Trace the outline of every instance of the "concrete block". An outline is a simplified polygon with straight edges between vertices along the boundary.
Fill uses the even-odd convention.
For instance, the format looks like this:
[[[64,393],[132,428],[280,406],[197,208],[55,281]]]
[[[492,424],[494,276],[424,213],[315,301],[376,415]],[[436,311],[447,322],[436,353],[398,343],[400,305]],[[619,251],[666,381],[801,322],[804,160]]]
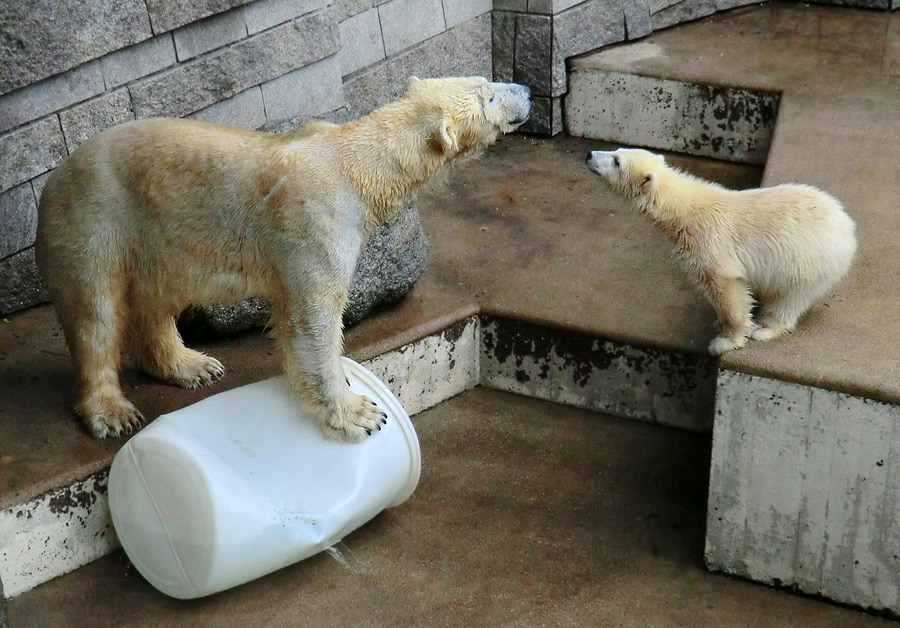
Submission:
[[[493,0],[493,10],[497,10],[519,12],[528,12],[528,0]]]
[[[404,346],[397,350],[376,357],[362,363],[388,386],[409,414],[414,415],[455,395],[475,387],[479,381],[479,370],[478,355],[480,340],[478,318],[472,318],[455,323],[443,331]]]
[[[48,301],[48,297],[41,284],[40,275],[35,262],[33,246],[0,261],[0,315],[7,314]],[[7,578],[0,570],[0,577]]]
[[[528,0],[528,4],[527,9],[529,13],[535,14],[552,15],[553,13],[553,0]]]
[[[0,259],[4,259],[33,245],[36,236],[37,220],[37,205],[31,184],[26,182],[0,194],[0,250]]]
[[[312,117],[329,112],[344,106],[343,89],[337,55],[333,55],[261,85],[267,120],[273,121],[290,118],[301,115]]]
[[[186,25],[172,32],[178,61],[182,62],[247,37],[247,29],[242,7],[233,10],[206,18]]]
[[[367,114],[377,107],[400,97],[405,91],[408,77],[412,75],[427,78],[444,76],[475,75],[489,77],[492,71],[491,48],[491,20],[489,15],[485,14],[449,30],[442,34],[354,75],[343,84],[349,112],[354,118]]]
[[[550,96],[552,89],[552,30],[553,18],[542,15],[521,14],[516,16],[516,29],[514,75],[514,81],[529,86],[534,95]]]
[[[589,337],[575,332],[558,330],[504,318],[483,316],[482,324],[481,384],[488,387],[624,417],[708,433],[712,425],[716,375],[715,363],[707,357],[675,353]]]
[[[303,124],[314,119],[324,120],[339,125],[351,121],[355,119],[346,107],[342,107],[333,111],[315,116],[306,116],[302,115],[291,118],[269,122],[261,126],[258,130],[273,133],[284,133],[292,131]]]
[[[107,89],[111,89],[175,65],[177,61],[172,33],[166,33],[135,45],[116,51],[105,56],[100,59],[102,71]]]
[[[121,88],[59,113],[66,144],[69,152],[73,152],[79,145],[97,133],[105,129],[124,122],[135,119],[130,96],[126,88]]]
[[[0,192],[7,190],[45,172],[49,171],[61,162],[67,155],[64,139],[57,116],[50,116],[0,136]]]
[[[0,511],[0,552],[6,559],[0,563],[0,576],[4,581],[7,596],[15,596],[53,578],[73,570],[111,552],[119,546],[109,512],[106,486],[108,471],[103,472],[67,487],[51,491],[30,502]]]
[[[516,14],[512,12],[495,10],[492,14],[492,48],[493,80],[501,82],[512,82],[514,78],[514,62],[516,23]]]
[[[159,34],[196,21],[209,16],[224,12],[235,7],[243,5],[252,0],[144,0],[150,19],[155,34]]]
[[[69,70],[112,51],[138,42],[153,36],[143,0],[69,0],[62,2],[51,0],[38,0],[19,2],[13,0],[0,3],[0,56],[4,60],[0,65],[0,95]]]
[[[390,56],[407,49],[446,30],[441,0],[392,0],[378,7],[386,55]]]
[[[636,0],[624,3],[624,8],[626,39],[631,40],[641,38],[653,32],[653,28],[649,8],[643,0]]]
[[[562,97],[544,97],[538,96],[532,98],[532,110],[528,120],[521,128],[522,132],[548,136],[553,136],[563,131],[562,106]]]
[[[244,6],[243,10],[248,34],[252,35],[267,29],[327,6],[329,0],[258,0]]]
[[[492,7],[492,0],[443,0],[444,13],[446,28],[451,28],[457,25],[491,11]]]
[[[625,40],[625,20],[621,5],[617,2],[609,2],[605,0],[589,0],[555,16],[553,24],[553,53],[551,71],[552,84],[550,92],[544,95],[559,96],[567,92],[566,59],[607,45]]]
[[[900,527],[897,517],[900,495],[899,407],[831,391],[723,370],[718,378],[705,558],[709,568],[766,583],[789,587],[840,602],[896,614],[900,608]]]
[[[246,39],[221,51],[209,54],[129,86],[137,118],[168,116],[180,117],[195,112],[259,84],[278,77],[335,53],[338,47],[337,28],[329,12],[318,12]]]
[[[572,135],[613,142],[638,145],[752,164],[764,164],[774,128],[779,98],[775,93],[732,88],[703,86],[676,81],[591,69],[589,57],[574,64],[570,76],[570,90],[565,102],[567,130]]]
[[[753,4],[760,4],[762,0],[715,0],[716,8],[717,11],[722,11]]]
[[[341,71],[343,76],[382,60],[386,56],[377,8],[373,8],[349,18],[339,24],[341,48],[338,54]]]
[[[39,82],[0,97],[0,133],[37,119],[66,107],[104,92],[105,88],[100,62],[93,61],[68,72]]]
[[[266,123],[265,107],[263,101],[262,92],[259,86],[255,86],[232,97],[216,103],[193,114],[188,117],[218,124],[243,128],[250,130],[254,130]]]
[[[654,31],[656,30],[708,16],[716,12],[716,0],[684,0],[651,14],[651,19]]]

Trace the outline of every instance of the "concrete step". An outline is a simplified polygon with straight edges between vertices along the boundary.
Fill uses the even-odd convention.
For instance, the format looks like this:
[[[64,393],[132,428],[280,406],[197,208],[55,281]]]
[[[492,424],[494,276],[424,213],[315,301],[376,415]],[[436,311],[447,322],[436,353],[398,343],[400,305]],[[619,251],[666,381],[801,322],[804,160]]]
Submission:
[[[828,299],[809,313],[789,341],[768,345],[757,343],[722,358],[717,384],[706,559],[712,569],[857,605],[900,613],[900,433],[900,350],[891,337],[899,322],[900,258],[895,241],[900,122],[896,112],[896,73],[900,63],[900,15],[771,4],[732,12],[655,34],[638,43],[616,46],[571,60],[570,89],[565,106],[568,129],[576,135],[765,165],[764,186],[792,181],[816,184],[840,198],[858,224],[859,254],[852,272]]]
[[[168,598],[151,588],[120,553],[114,554],[15,598],[9,602],[9,623],[16,628],[59,626],[85,628],[173,626],[215,628],[247,627],[394,627],[653,626],[661,628],[755,626],[771,628],[873,628],[890,626],[888,620],[705,572],[701,560],[709,449],[709,436],[630,421],[478,387],[413,417],[422,447],[423,467],[419,488],[405,504],[386,511],[348,537],[337,548],[231,590],[207,598],[185,601]]]

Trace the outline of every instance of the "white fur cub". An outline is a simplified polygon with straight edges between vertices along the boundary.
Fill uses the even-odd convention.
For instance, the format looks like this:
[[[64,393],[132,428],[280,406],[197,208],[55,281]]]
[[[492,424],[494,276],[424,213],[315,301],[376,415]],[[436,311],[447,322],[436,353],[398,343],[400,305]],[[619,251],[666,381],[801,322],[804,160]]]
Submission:
[[[675,245],[676,255],[693,282],[701,288],[717,312],[721,333],[708,346],[713,356],[745,346],[748,336],[764,342],[792,331],[802,315],[846,274],[856,253],[855,224],[835,198],[812,186],[792,184],[736,192],[668,167],[663,157],[641,149],[621,149],[614,151],[592,151],[587,155],[587,166],[661,229]],[[759,306],[755,322],[750,318],[755,298]]]

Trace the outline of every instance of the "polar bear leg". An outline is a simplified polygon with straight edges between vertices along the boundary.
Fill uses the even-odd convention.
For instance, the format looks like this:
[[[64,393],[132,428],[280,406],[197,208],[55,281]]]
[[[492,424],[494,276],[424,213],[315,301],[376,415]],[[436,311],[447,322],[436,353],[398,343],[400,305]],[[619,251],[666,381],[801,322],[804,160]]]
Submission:
[[[753,301],[749,287],[744,280],[737,278],[728,278],[709,275],[705,279],[704,284],[710,301],[716,311],[721,329],[719,336],[712,341],[708,348],[710,353],[717,356],[728,351],[738,349],[744,346],[753,327],[751,319],[751,309]]]
[[[54,301],[66,331],[66,339],[75,364],[78,378],[78,390],[75,405],[75,411],[95,437],[99,439],[130,433],[139,427],[144,417],[125,397],[119,384],[118,371],[121,361],[121,347],[126,309],[123,285],[98,273],[99,279],[90,284],[54,294]]]
[[[157,378],[187,389],[193,389],[212,384],[224,375],[225,369],[219,361],[200,352],[185,347],[176,326],[174,316],[154,315],[147,313],[136,316],[132,332],[135,356],[142,370]]]

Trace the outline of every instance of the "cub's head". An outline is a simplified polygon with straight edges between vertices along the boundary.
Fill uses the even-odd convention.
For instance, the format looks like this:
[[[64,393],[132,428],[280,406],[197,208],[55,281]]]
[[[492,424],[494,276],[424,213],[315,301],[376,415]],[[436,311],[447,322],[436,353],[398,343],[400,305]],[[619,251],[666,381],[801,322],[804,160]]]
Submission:
[[[500,135],[513,131],[528,119],[531,105],[529,88],[515,83],[492,83],[481,77],[457,77],[421,80],[411,76],[404,100],[413,104],[420,115],[424,115],[439,149],[451,155],[480,150],[492,144]]]
[[[586,162],[589,169],[599,175],[609,184],[611,188],[629,199],[652,196],[658,188],[661,174],[667,167],[663,156],[639,149],[619,149],[615,151],[592,151],[587,154]]]

